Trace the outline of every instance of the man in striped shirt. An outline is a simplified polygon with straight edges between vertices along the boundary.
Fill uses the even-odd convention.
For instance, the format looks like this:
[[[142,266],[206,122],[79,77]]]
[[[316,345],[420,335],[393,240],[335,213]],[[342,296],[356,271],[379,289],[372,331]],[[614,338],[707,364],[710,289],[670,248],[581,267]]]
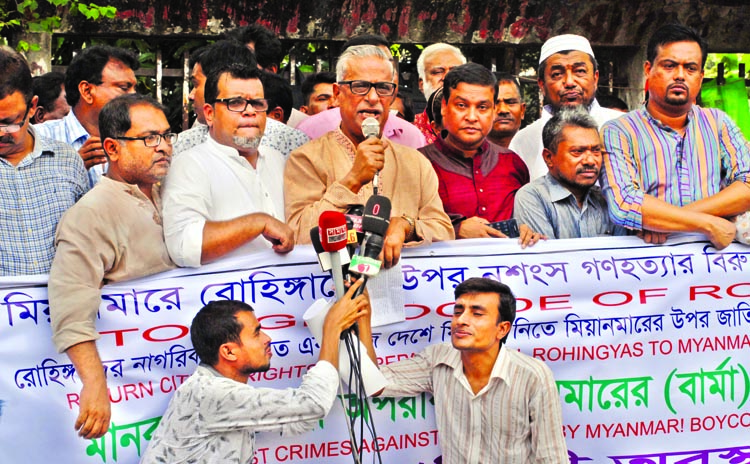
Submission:
[[[388,396],[413,396],[425,391],[434,395],[439,440],[444,463],[498,464],[521,464],[532,463],[561,464],[569,461],[562,426],[561,408],[558,391],[551,370],[542,362],[512,349],[503,348],[515,318],[516,301],[508,286],[491,279],[471,278],[456,286],[454,293],[456,300],[451,325],[451,344],[445,343],[430,346],[413,357],[381,368],[389,384],[380,394]],[[369,356],[376,361],[368,312],[359,322],[360,337],[367,347]]]
[[[731,244],[736,232],[734,224],[727,219],[750,209],[750,147],[733,121],[720,110],[700,107],[694,104],[700,90],[707,53],[707,44],[695,32],[681,25],[668,25],[658,29],[649,41],[645,66],[649,99],[647,105],[603,126],[602,135],[606,150],[602,181],[612,220],[618,224],[634,230],[648,243],[663,243],[670,232],[694,232],[704,234],[718,250]]]

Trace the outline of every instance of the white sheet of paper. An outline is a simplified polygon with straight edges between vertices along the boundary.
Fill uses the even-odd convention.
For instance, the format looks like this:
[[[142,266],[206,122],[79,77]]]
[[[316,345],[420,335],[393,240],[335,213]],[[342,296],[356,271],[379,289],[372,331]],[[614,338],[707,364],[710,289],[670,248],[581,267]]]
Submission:
[[[369,279],[367,283],[367,288],[370,298],[372,310],[372,326],[377,327],[394,323],[405,321],[404,300],[404,291],[402,285],[403,276],[402,278],[401,262],[399,264],[387,270],[382,267],[380,271],[375,277]]]
[[[359,343],[361,355],[361,369],[365,391],[369,397],[384,388],[388,383],[377,367],[367,355],[366,347],[355,337],[357,343]],[[319,344],[322,342],[323,324],[327,313],[333,304],[333,301],[328,301],[322,298],[315,301],[304,314],[303,318],[307,324],[309,329]],[[349,379],[351,367],[344,343],[339,343],[339,373],[344,382]]]

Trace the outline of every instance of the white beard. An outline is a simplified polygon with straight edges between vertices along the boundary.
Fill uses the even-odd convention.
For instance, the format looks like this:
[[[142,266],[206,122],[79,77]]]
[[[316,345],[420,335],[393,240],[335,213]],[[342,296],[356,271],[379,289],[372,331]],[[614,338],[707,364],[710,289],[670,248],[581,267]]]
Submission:
[[[423,93],[425,97],[425,99],[429,100],[429,98],[436,89],[432,87],[432,86],[428,81],[424,80],[423,81]]]
[[[246,149],[257,150],[261,142],[262,136],[251,137],[241,136],[233,136],[233,143],[237,146]]]

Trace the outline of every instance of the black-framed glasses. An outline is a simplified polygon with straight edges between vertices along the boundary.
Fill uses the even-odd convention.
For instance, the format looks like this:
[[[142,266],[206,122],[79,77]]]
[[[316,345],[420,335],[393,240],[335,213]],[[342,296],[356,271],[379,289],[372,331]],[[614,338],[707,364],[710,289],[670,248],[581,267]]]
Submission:
[[[216,103],[222,103],[226,104],[228,110],[234,112],[244,112],[249,104],[255,112],[264,112],[268,110],[268,101],[265,99],[247,99],[240,97],[231,97],[233,98],[215,99]]]
[[[375,87],[377,95],[382,97],[391,96],[395,93],[397,87],[395,83],[389,82],[371,82],[363,80],[351,80],[347,81],[341,81],[337,83],[340,85],[348,85],[350,88],[353,94],[362,96],[367,95],[372,87]]]
[[[120,140],[127,140],[132,141],[139,140],[143,141],[146,147],[158,147],[163,139],[171,146],[178,138],[178,134],[174,133],[166,133],[164,134],[150,134],[145,136],[139,137],[130,137],[122,136],[113,138]]]
[[[4,125],[0,125],[0,132],[10,134],[19,132],[26,122],[27,118],[28,118],[30,106],[29,108],[28,104],[23,118],[20,122],[11,124]]]

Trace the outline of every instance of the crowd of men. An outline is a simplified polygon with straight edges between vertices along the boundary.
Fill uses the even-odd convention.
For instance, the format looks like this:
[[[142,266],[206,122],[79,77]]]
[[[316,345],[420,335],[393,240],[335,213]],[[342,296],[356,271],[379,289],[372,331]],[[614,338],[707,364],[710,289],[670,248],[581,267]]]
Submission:
[[[310,241],[309,232],[323,211],[347,211],[352,205],[364,205],[375,191],[389,198],[393,207],[381,257],[386,268],[397,265],[404,247],[462,238],[507,237],[500,225],[517,220],[519,247],[533,246],[538,240],[636,234],[649,243],[662,243],[674,232],[698,232],[720,250],[742,235],[734,219],[750,210],[750,147],[733,121],[721,111],[696,105],[708,50],[702,37],[681,25],[658,28],[649,41],[644,69],[648,85],[647,104],[628,113],[603,108],[597,100],[598,66],[588,39],[574,35],[554,36],[542,45],[537,78],[546,103],[540,119],[520,130],[526,106],[518,80],[509,74],[498,77],[447,43],[426,47],[418,59],[419,86],[429,105],[410,122],[398,116],[408,113],[398,95],[398,67],[386,40],[378,36],[355,37],[344,46],[333,73],[314,74],[302,84],[303,106],[291,108],[291,88],[279,75],[278,39],[260,26],[243,27],[192,55],[190,66],[195,126],[177,136],[170,128],[163,107],[152,98],[135,94],[138,59],[132,52],[110,46],[89,46],[76,55],[65,74],[32,78],[24,57],[7,48],[0,49],[0,178],[0,275],[49,274],[50,313],[55,347],[69,356],[83,384],[76,428],[86,439],[102,436],[111,422],[106,379],[97,350],[95,321],[103,285],[165,271],[176,266],[196,267],[228,255],[267,250],[284,253]],[[492,281],[472,279],[457,287],[451,344],[429,347],[421,356],[382,369],[391,383],[384,394],[409,396],[434,387],[442,448],[449,462],[561,462],[566,457],[557,395],[549,369],[542,363],[502,347],[515,317],[515,300],[509,288]],[[337,342],[342,331],[359,319],[363,341],[369,336],[369,302],[359,297],[338,303],[327,317],[319,363],[304,379],[291,410],[289,392],[261,399],[246,384],[248,374],[268,367],[268,341],[250,307],[237,303],[210,304],[197,315],[190,334],[203,365],[176,395],[144,462],[173,462],[198,458],[206,462],[228,450],[245,462],[253,455],[255,430],[302,431],[331,408],[337,384]],[[198,396],[225,400],[210,414],[217,422],[183,421]],[[477,407],[504,412],[471,427],[447,418],[468,415]],[[365,137],[361,124],[371,117],[378,122],[379,136]],[[511,369],[522,382],[510,389],[503,380]],[[526,420],[505,419],[509,411],[523,411]],[[488,434],[511,422],[515,428]],[[541,395],[541,405],[523,400]],[[483,395],[480,404],[466,400]]]

